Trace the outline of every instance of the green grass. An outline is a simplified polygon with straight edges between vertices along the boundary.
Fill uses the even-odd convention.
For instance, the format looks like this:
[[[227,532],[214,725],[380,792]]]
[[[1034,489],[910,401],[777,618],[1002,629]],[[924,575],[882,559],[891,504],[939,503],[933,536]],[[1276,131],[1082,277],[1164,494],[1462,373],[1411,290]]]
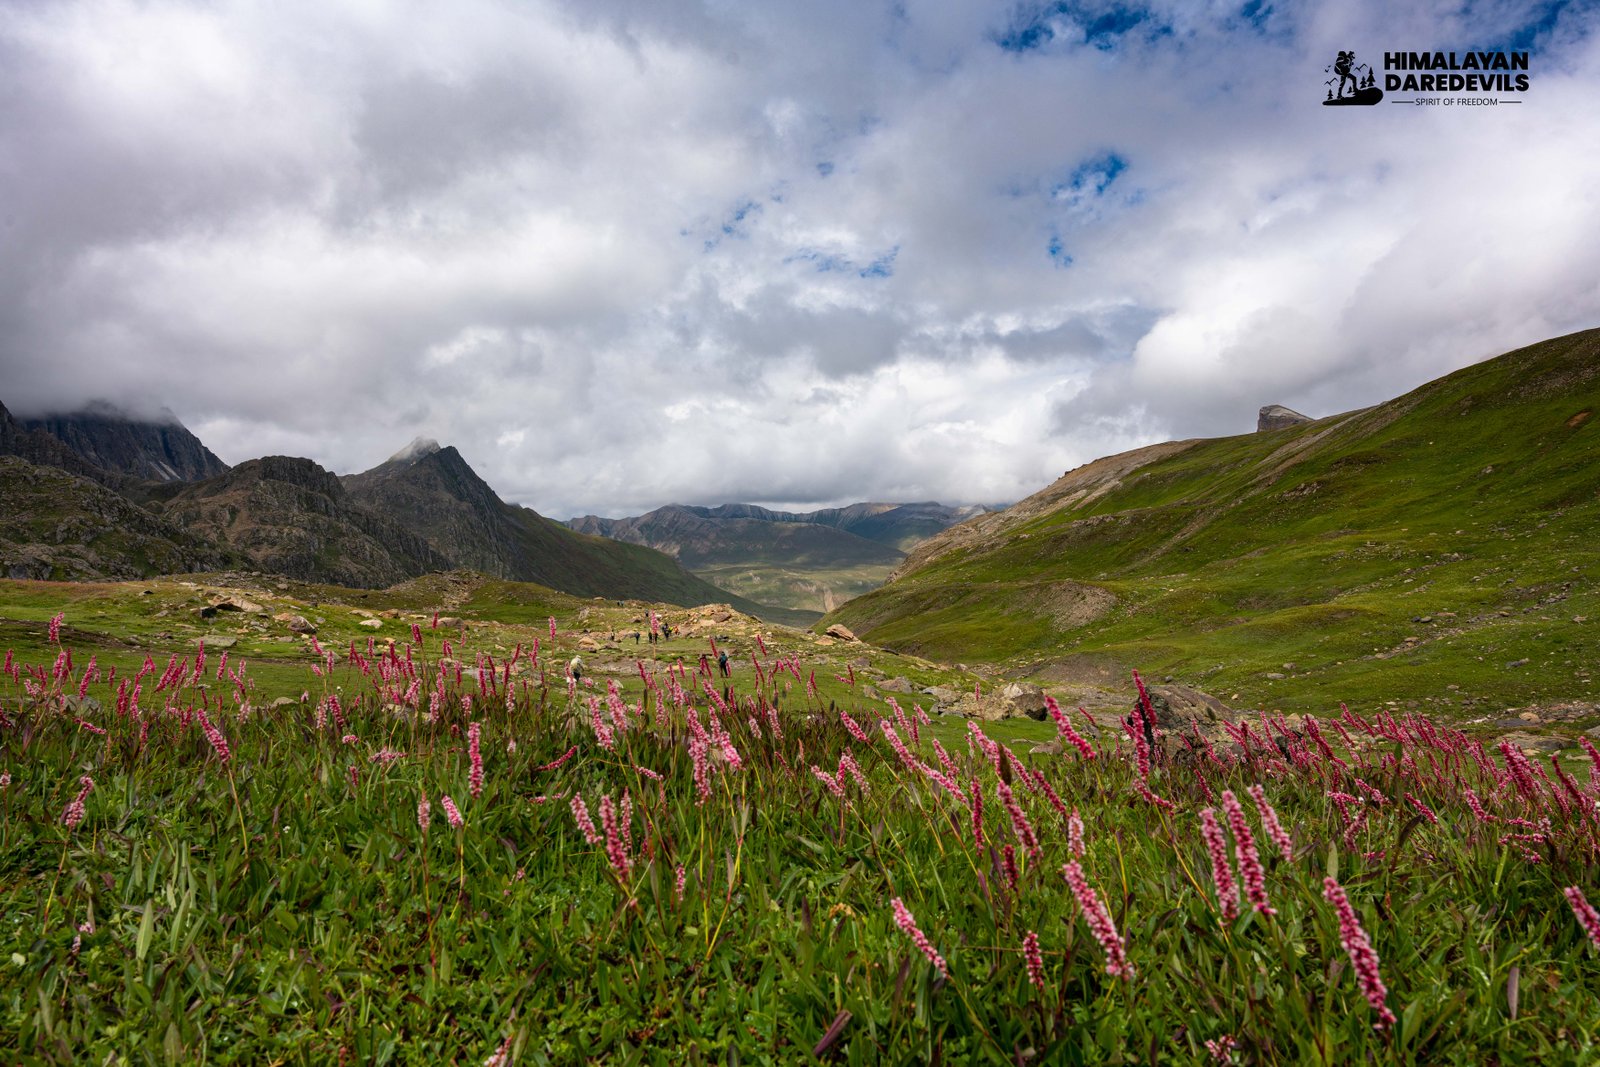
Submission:
[[[217,655],[165,692],[145,676],[137,715],[75,647],[71,672],[50,676],[61,650],[47,639],[19,664],[44,671],[34,690],[0,677],[0,771],[12,776],[0,799],[0,1056],[38,1063],[481,1063],[503,1045],[513,1063],[803,1063],[838,1023],[821,1056],[838,1063],[1204,1062],[1206,1041],[1234,1039],[1240,1064],[1584,1062],[1596,1056],[1600,962],[1560,892],[1576,883],[1598,900],[1595,821],[1559,808],[1550,789],[1499,790],[1457,733],[1424,743],[1411,719],[1401,741],[1354,732],[1345,770],[1300,739],[1289,763],[1273,747],[1224,750],[1217,761],[1158,762],[1148,786],[1176,807],[1167,812],[1137,797],[1132,766],[1099,737],[1097,760],[968,751],[960,723],[936,723],[956,780],[984,793],[984,848],[976,847],[970,809],[876,739],[852,741],[830,702],[869,727],[890,711],[832,683],[815,699],[775,659],[797,655],[810,671],[815,644],[774,632],[763,685],[742,669],[724,727],[740,761],[710,760],[702,793],[688,736],[711,720],[706,695],[674,707],[662,662],[650,697],[636,677],[624,687],[629,723],[610,748],[554,670],[586,624],[613,622],[615,607],[487,584],[460,611],[568,611],[556,647],[512,673],[509,694],[433,671],[445,635],[425,628],[421,647],[404,634],[389,661],[340,656],[330,676],[292,665],[311,700],[269,708],[253,662],[237,682],[216,679]],[[1252,811],[1274,913],[1221,922],[1197,825],[1211,795],[1262,781],[1297,846],[1278,857]],[[1087,824],[1083,869],[1111,912],[1137,974],[1117,980],[1058,871],[1072,857],[1064,820],[1043,792],[1023,787],[1036,770]],[[1352,975],[1322,883],[1331,874],[1343,884],[1376,951],[1397,1025],[1381,1032]],[[10,589],[17,631],[47,625],[50,606],[68,608],[68,640],[127,608],[114,590],[79,588],[68,605],[27,584]],[[579,793],[600,825],[603,798],[631,798],[625,871],[585,839],[568,804]],[[454,638],[457,661],[503,667],[508,623],[482,619]],[[1470,785],[1499,818],[1548,819],[1539,842],[1519,843],[1472,817],[1462,797]],[[901,898],[949,968],[945,979],[895,924],[890,898]],[[1330,789],[1386,795],[1353,830],[1325,795]],[[851,645],[845,655],[952,681],[938,666]],[[836,769],[847,751],[864,773],[837,798],[810,768]],[[1030,856],[1000,800],[1007,780],[1041,844]],[[467,724],[481,726],[485,789],[472,797]],[[1020,946],[1030,930],[1042,945],[1043,986],[1031,985]],[[62,823],[83,775],[94,779],[81,826]],[[988,731],[1004,743],[1051,729],[1028,721]],[[901,726],[921,761],[941,766],[930,737]],[[1435,808],[1441,823],[1426,825],[1401,798],[1409,791]],[[201,708],[227,737],[226,762],[204,735]],[[1001,848],[1017,850],[1020,880],[1010,886]],[[460,804],[466,825],[448,827],[442,796]],[[453,588],[402,590],[417,607]],[[419,827],[418,800],[431,798],[431,827]]]
[[[1204,441],[1136,470],[1091,503],[1048,510],[983,543],[939,556],[895,583],[850,602],[830,616],[877,641],[939,658],[994,662],[1027,674],[1090,654],[1172,675],[1247,703],[1301,711],[1393,699],[1495,710],[1545,701],[1600,699],[1588,669],[1600,653],[1600,606],[1595,590],[1600,571],[1600,431],[1584,413],[1600,406],[1600,330],[1544,343],[1458,372],[1387,405],[1278,432]],[[1061,626],[1028,600],[1041,584],[1067,581],[1112,594],[1116,605],[1099,618]]]
[[[697,565],[693,573],[712,584],[759,603],[814,614],[813,621],[831,608],[883,585],[896,564],[859,564],[840,566],[801,566],[789,561],[781,562],[760,561]]]

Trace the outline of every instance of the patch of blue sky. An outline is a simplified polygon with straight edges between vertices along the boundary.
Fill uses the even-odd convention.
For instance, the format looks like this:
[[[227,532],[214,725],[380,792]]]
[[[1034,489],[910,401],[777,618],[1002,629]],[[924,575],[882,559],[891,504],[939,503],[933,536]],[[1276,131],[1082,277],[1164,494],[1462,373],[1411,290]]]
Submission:
[[[1575,5],[1569,0],[1546,0],[1517,9],[1518,17],[1492,32],[1491,39],[1475,43],[1471,46],[1474,51],[1533,51],[1555,28],[1565,15],[1587,12],[1590,16],[1588,28],[1592,33],[1600,19],[1596,17],[1598,9],[1592,4]],[[1462,13],[1470,23],[1477,5],[1468,3]]]
[[[1052,200],[1076,204],[1088,198],[1101,196],[1128,168],[1128,161],[1114,151],[1107,151],[1079,163],[1067,176],[1050,187],[1049,194]]]
[[[1021,53],[1043,49],[1059,38],[1071,43],[1084,43],[1103,51],[1115,51],[1125,36],[1139,28],[1154,36],[1171,34],[1171,27],[1159,22],[1148,8],[1136,4],[1096,3],[1083,0],[1056,0],[1050,4],[1024,6],[1018,10],[1011,24],[1002,32],[993,35],[992,40],[1004,50]]]
[[[1073,257],[1066,252],[1063,240],[1059,232],[1052,231],[1047,246],[1047,255],[1057,268],[1070,267],[1073,263]]]
[[[863,267],[848,257],[838,253],[809,248],[802,248],[783,259],[785,264],[800,262],[810,263],[817,273],[853,273],[864,279],[892,277],[894,270],[894,265],[901,246],[896,245]]]
[[[746,199],[737,205],[733,211],[719,227],[719,231],[704,240],[703,250],[709,252],[716,248],[726,237],[745,237],[743,225],[748,218],[761,212],[762,206],[754,200]]]
[[[878,257],[869,264],[858,271],[859,276],[863,278],[884,278],[892,276],[894,272],[894,263],[901,248],[897,245]]]

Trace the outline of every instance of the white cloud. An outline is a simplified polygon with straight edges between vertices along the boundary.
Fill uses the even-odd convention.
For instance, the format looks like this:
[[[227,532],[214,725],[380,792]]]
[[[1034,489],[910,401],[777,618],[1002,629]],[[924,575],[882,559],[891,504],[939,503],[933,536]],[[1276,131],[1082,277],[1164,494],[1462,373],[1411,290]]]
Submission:
[[[1479,357],[1600,321],[1600,189],[1597,14],[1574,4],[1537,32],[1527,103],[1490,109],[1321,109],[1321,70],[1336,49],[1463,47],[1508,39],[1545,16],[1538,4],[1276,5],[1264,23],[1192,4],[1152,3],[1134,29],[1112,41],[1082,6],[975,2],[793,5],[468,0],[447,6],[86,1],[0,10],[0,398],[15,409],[70,405],[95,397],[169,405],[228,461],[274,452],[305,454],[342,473],[376,464],[419,433],[456,446],[505,497],[557,516],[744,499],[821,505],[865,498],[1001,501],[1026,495],[1077,462],[1163,437],[1247,431],[1268,401],[1320,414],[1376,402]],[[995,41],[1026,26],[1027,11],[1049,11],[1058,37],[1019,55]]]

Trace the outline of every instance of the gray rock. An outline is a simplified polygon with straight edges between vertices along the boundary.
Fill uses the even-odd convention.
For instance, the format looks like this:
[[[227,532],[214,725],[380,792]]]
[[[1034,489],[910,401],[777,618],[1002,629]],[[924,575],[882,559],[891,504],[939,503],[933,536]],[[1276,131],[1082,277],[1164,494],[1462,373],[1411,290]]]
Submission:
[[[854,642],[859,640],[855,634],[848,628],[841,624],[836,623],[829,626],[825,631],[825,635],[841,640]]]
[[[1257,432],[1262,432],[1282,429],[1310,422],[1311,418],[1279,404],[1269,404],[1259,409]]]

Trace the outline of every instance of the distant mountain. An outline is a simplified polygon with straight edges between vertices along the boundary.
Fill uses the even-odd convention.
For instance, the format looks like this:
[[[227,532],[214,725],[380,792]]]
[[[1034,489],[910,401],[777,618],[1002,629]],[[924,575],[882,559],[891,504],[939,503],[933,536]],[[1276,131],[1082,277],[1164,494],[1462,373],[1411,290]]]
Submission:
[[[222,474],[229,468],[167,410],[154,421],[133,418],[105,402],[96,402],[79,411],[20,420],[25,429],[47,433],[58,440],[87,462],[100,470],[156,482],[179,482],[196,481]]]
[[[1005,511],[948,530],[916,546],[892,582],[843,606],[829,618],[880,644],[935,657],[1004,664],[1016,674],[1064,682],[1125,674],[1132,666],[1263,707],[1322,711],[1339,705],[1475,709],[1489,716],[1532,701],[1578,701],[1600,708],[1600,687],[1590,669],[1600,653],[1600,372],[1600,329],[1526,347],[1465,368],[1372,408],[1235,437],[1158,444],[1088,463]]]
[[[983,507],[952,507],[929,502],[911,504],[865,503],[807,513],[780,512],[748,504],[728,504],[715,507],[668,505],[642,516],[619,519],[586,516],[567,523],[575,530],[658,549],[708,580],[758,600],[804,610],[827,610],[882,583],[902,559],[906,548],[958,522],[984,512]]]
[[[128,577],[240,565],[299,579],[357,587],[385,586],[435,571],[470,569],[503,579],[538,583],[573,595],[658,601],[684,605],[725,602],[746,613],[793,625],[806,625],[820,614],[769,608],[715,587],[653,549],[580,535],[528,509],[505,504],[454,450],[420,438],[375,469],[342,480],[310,460],[274,455],[228,468],[175,420],[143,423],[106,408],[22,422],[0,404],[0,505],[0,568],[16,576],[66,578]]]
[[[454,562],[438,552],[422,537],[351,500],[337,477],[308,459],[274,456],[245,462],[214,478],[185,486],[153,506],[166,518],[235,551],[258,569],[294,578],[355,587],[383,587],[430,572],[452,569]]]
[[[619,519],[586,516],[569,520],[567,525],[576,530],[672,551],[668,546],[676,544],[679,552],[688,551],[690,560],[703,558],[719,562],[729,561],[720,549],[701,549],[695,542],[697,536],[708,537],[708,544],[729,541],[728,535],[715,533],[721,524],[744,519],[755,523],[804,525],[837,530],[902,551],[944,529],[990,510],[981,506],[954,507],[933,502],[905,503],[858,503],[845,507],[802,513],[776,511],[749,504],[725,504],[713,508],[672,504],[642,516]],[[691,517],[708,521],[697,527],[685,521]]]
[[[453,565],[512,580],[534,582],[576,595],[664,601],[684,605],[726,601],[743,612],[802,624],[815,617],[771,610],[714,586],[684,570],[676,561],[646,547],[580,534],[529,509],[504,503],[453,447],[442,447],[430,440],[420,438],[376,468],[340,479],[352,502],[381,517],[416,532]]]

